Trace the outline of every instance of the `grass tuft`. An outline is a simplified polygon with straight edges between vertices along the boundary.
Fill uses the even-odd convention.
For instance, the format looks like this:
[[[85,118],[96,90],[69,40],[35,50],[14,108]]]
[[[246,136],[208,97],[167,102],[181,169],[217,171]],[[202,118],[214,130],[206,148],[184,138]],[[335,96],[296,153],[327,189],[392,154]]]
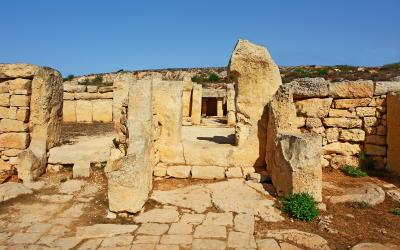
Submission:
[[[347,165],[341,169],[341,170],[348,175],[354,177],[363,177],[367,176],[367,173],[363,171],[359,168],[353,166]]]
[[[317,208],[317,204],[313,197],[307,193],[298,193],[289,195],[283,199],[282,203],[283,207],[283,211],[289,214],[293,218],[308,222],[313,220],[318,216],[319,212]]]

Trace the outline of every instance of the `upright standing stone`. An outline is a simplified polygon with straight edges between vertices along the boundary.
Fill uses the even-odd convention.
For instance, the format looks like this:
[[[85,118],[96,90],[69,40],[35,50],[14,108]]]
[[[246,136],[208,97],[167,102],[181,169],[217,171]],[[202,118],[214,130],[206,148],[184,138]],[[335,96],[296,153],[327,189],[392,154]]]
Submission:
[[[227,124],[228,126],[232,126],[236,124],[235,99],[235,92],[234,85],[232,84],[228,84],[227,87]]]
[[[199,125],[201,122],[201,116],[202,96],[202,85],[200,84],[193,84],[192,99],[192,113],[191,111],[192,123],[194,125]]]
[[[115,78],[113,84],[113,110],[112,114],[114,123],[116,122],[120,123],[122,104],[125,98],[127,98],[129,90],[129,86],[133,84],[134,84],[136,77],[131,73],[127,73],[123,72],[125,73],[119,73]]]
[[[223,99],[221,98],[217,98],[217,116],[219,117],[223,117]]]
[[[152,187],[152,179],[153,163],[152,159],[153,155],[152,136],[153,113],[152,108],[152,82],[149,80],[141,80],[134,83],[129,86],[128,106],[128,119],[127,124],[129,137],[128,140],[128,151],[126,156],[107,166],[105,170],[108,180],[108,188],[109,210],[116,212],[128,212],[135,213],[141,210],[148,198],[148,195]]]
[[[272,98],[279,87],[282,83],[278,66],[274,62],[266,48],[253,44],[246,40],[239,40],[232,54],[229,65],[230,74],[235,78],[236,85],[236,117],[237,121],[236,128],[236,141],[237,149],[232,155],[230,160],[232,165],[245,167],[252,166],[261,166],[265,165],[265,154],[267,127],[267,123],[266,106]]]
[[[176,163],[180,164],[184,163],[183,154],[183,148],[181,140],[182,116],[182,101],[183,87],[180,81],[163,81],[156,79],[153,82],[153,112],[157,115],[159,128],[161,132],[157,141],[156,146],[159,152],[160,160],[165,163]]]
[[[30,119],[31,141],[28,149],[19,154],[19,161],[18,172],[19,178],[26,182],[34,180],[39,176],[44,173],[47,163],[47,151],[58,143],[60,138],[63,106],[63,88],[61,76],[59,72],[49,68],[40,68],[35,75],[32,82],[32,91],[30,105]]]
[[[188,117],[190,116],[191,106],[191,97],[193,85],[190,78],[189,77],[185,77],[183,83],[183,92],[182,103],[182,117]]]
[[[400,93],[389,93],[387,97],[387,142],[388,146],[387,157],[387,166],[388,170],[390,170],[400,174],[400,163],[399,159],[400,151],[400,115],[399,117],[400,111]]]

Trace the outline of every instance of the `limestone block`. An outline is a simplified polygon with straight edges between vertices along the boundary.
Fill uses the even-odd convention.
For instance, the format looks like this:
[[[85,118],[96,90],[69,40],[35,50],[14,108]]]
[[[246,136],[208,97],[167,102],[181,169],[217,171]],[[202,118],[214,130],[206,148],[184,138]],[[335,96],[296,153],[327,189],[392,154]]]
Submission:
[[[64,92],[63,95],[63,99],[66,100],[74,100],[75,98],[75,94],[73,93]]]
[[[97,93],[93,93],[84,92],[80,93],[76,93],[74,94],[74,98],[77,100],[90,100],[97,99],[98,97]]]
[[[92,102],[87,100],[77,100],[76,103],[76,118],[77,122],[92,122],[93,120],[93,111]]]
[[[33,146],[31,142],[30,147],[22,152],[18,156],[19,164],[17,167],[18,174],[18,178],[26,182],[30,182],[35,180],[46,171],[47,162],[46,147],[46,141],[37,142],[39,141],[31,141],[35,144]]]
[[[321,166],[322,140],[320,136],[313,134],[287,133],[280,133],[277,138],[277,147],[274,161],[269,162],[268,168],[271,173],[272,181],[279,195],[286,195],[292,193],[306,192],[313,196],[317,202],[322,201],[322,170]]]
[[[9,114],[8,118],[10,119],[14,119],[14,121],[17,117],[17,112],[18,108],[16,107],[9,107]],[[30,109],[26,107],[21,107],[20,110],[21,108],[24,109]]]
[[[107,92],[103,93],[98,93],[97,96],[99,99],[112,99],[114,95],[113,96],[113,92]]]
[[[330,109],[329,112],[329,117],[344,117],[355,118],[356,116],[356,112],[350,110],[344,109]]]
[[[201,122],[201,116],[202,96],[202,85],[198,84],[193,84],[192,97],[192,105],[191,116],[193,125],[199,125]]]
[[[86,85],[70,84],[64,84],[63,87],[64,92],[75,93],[81,93],[86,91]]]
[[[117,75],[114,80],[113,85],[113,89],[114,89],[112,98],[113,98],[113,116],[114,122],[116,122],[120,121],[121,115],[122,104],[127,98],[129,87],[132,83],[133,85],[135,81],[135,76],[131,73],[127,73],[123,72],[118,74]]]
[[[20,77],[21,78],[33,78],[36,72],[39,68],[39,67],[35,65],[25,64],[20,63],[18,64],[0,64],[0,79],[16,78]]]
[[[73,170],[73,178],[85,177],[89,177],[90,175],[91,169],[90,162],[88,161],[78,161],[74,163]]]
[[[8,81],[9,86],[9,90],[11,91],[16,90],[28,90],[30,94],[31,87],[31,83],[32,81],[28,79],[18,78],[17,79],[11,80]]]
[[[330,166],[335,169],[339,169],[347,165],[355,167],[359,167],[360,165],[360,161],[358,157],[356,156],[350,156],[338,155],[334,155],[330,161]]]
[[[373,81],[367,80],[356,80],[358,81],[353,81],[333,82],[329,83],[329,96],[336,98],[355,98],[372,97],[374,93],[374,86]]]
[[[5,107],[0,107],[0,119],[7,118],[9,118],[9,108]]]
[[[235,100],[236,104],[236,143],[237,147],[229,159],[232,165],[244,167],[251,166],[262,166],[265,164],[267,127],[267,116],[265,107],[273,97],[282,83],[278,66],[275,63],[266,48],[258,45],[253,44],[246,40],[239,40],[236,45],[231,57],[229,65],[229,72],[235,79],[236,96]]]
[[[153,175],[157,177],[163,177],[167,175],[167,167],[163,165],[159,164],[158,165],[154,167]]]
[[[23,132],[28,130],[28,124],[21,121],[8,119],[2,119],[0,122],[0,132]]]
[[[0,160],[0,173],[3,171],[7,171],[11,170],[12,167],[11,164],[10,164],[7,162],[1,159]]]
[[[377,132],[375,132],[379,135],[387,135],[387,127],[382,125],[378,126],[377,127]]]
[[[385,95],[390,92],[399,92],[400,90],[400,81],[377,81],[379,82],[375,82],[375,90],[374,94],[377,95]]]
[[[218,98],[217,101],[217,116],[219,117],[223,117],[223,100],[222,98]]]
[[[378,121],[376,117],[364,117],[363,120],[363,126],[366,127],[371,127],[376,126],[378,125]]]
[[[114,212],[125,212],[136,213],[142,209],[152,188],[153,160],[153,155],[154,149],[152,143],[153,139],[152,134],[153,128],[152,95],[152,81],[143,80],[135,82],[129,85],[128,102],[128,115],[127,126],[129,133],[127,156],[121,158],[108,165],[105,170],[108,181],[108,189],[109,209]]]
[[[320,127],[322,126],[322,122],[320,118],[306,118],[306,127],[309,128],[313,128]]]
[[[310,117],[320,117],[318,118],[326,117],[328,116],[330,107],[333,100],[332,98],[326,98],[322,99],[318,98],[310,98],[312,99],[307,99],[295,102],[296,108],[299,115]]]
[[[93,121],[98,122],[112,122],[113,120],[112,114],[113,106],[112,108],[113,102],[112,100],[94,100],[90,102],[92,102],[93,112]]]
[[[227,124],[228,126],[232,126],[236,124],[236,117],[235,98],[235,89],[233,84],[227,84]]]
[[[27,133],[2,133],[4,134],[0,134],[0,148],[20,149],[24,149],[27,148],[29,141],[29,134]]]
[[[192,178],[199,179],[224,179],[225,177],[225,170],[223,167],[213,166],[193,166],[191,170],[192,176]]]
[[[9,86],[8,81],[4,81],[6,82],[0,82],[0,93],[9,93]]]
[[[370,116],[375,116],[376,114],[376,108],[374,107],[357,107],[356,110],[357,115],[361,117]]]
[[[191,169],[192,167],[190,166],[182,165],[179,165],[175,166],[168,166],[167,171],[167,175],[170,176],[177,178],[189,178],[190,176]]]
[[[337,128],[328,128],[328,130],[327,128],[325,132],[326,134],[326,138],[328,143],[329,143],[333,142],[338,141],[339,137],[339,129]]]
[[[328,127],[351,128],[360,128],[362,125],[362,121],[361,119],[349,118],[334,118],[328,117],[330,118],[324,118],[323,121],[324,125]]]
[[[23,109],[19,108],[16,112],[16,116],[15,117],[17,120],[27,122],[29,119],[29,115],[30,113],[29,109]]]
[[[225,172],[227,178],[239,178],[243,177],[242,170],[240,167],[232,167],[228,168]]]
[[[75,122],[77,121],[76,112],[76,101],[64,101],[63,106],[63,121],[66,122]]]
[[[343,109],[360,107],[367,106],[372,102],[372,99],[370,98],[359,98],[357,99],[338,99],[334,100],[334,105],[336,109]]]
[[[24,95],[11,95],[10,102],[10,106],[19,107],[29,107],[30,101],[30,96]]]
[[[325,97],[328,96],[329,92],[328,87],[328,82],[323,78],[301,78],[293,81],[287,84],[286,84],[293,92],[293,96],[295,99],[300,98],[321,97]]]
[[[182,120],[182,101],[183,87],[181,82],[177,81],[169,81],[153,80],[153,90],[152,97],[153,113],[157,115],[157,122],[160,132],[159,136],[155,143],[156,148],[158,149],[161,163],[184,164],[183,149],[181,138]]]
[[[0,106],[9,106],[10,104],[10,94],[8,93],[3,93],[1,94],[0,95]]]
[[[365,141],[365,143],[379,145],[386,145],[386,136],[376,135],[367,135]]]
[[[324,154],[338,154],[348,156],[352,155],[356,155],[361,152],[361,146],[357,144],[353,144],[346,142],[334,142],[329,144],[328,144],[323,147]]]
[[[386,146],[382,146],[371,144],[365,144],[364,147],[364,151],[367,155],[382,156],[386,156],[387,152]]]
[[[87,88],[87,92],[92,93],[97,93],[98,89],[98,88],[99,87],[95,86],[88,85]]]
[[[7,156],[10,157],[14,157],[16,156],[21,152],[23,151],[19,149],[6,149],[8,150],[4,150],[2,153]]]
[[[99,93],[113,92],[114,88],[113,86],[102,86],[104,87],[99,87],[98,90]]]
[[[343,129],[340,134],[340,135],[339,139],[343,141],[354,142],[363,142],[365,139],[365,131],[364,131],[360,129]]]

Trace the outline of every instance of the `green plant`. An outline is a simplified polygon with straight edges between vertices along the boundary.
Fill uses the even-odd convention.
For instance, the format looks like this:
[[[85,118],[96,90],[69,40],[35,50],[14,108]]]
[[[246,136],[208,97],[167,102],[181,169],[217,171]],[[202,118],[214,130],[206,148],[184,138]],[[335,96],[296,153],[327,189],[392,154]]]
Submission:
[[[218,82],[220,79],[218,75],[214,73],[210,73],[208,77],[208,80],[211,82]]]
[[[317,74],[321,76],[328,75],[329,71],[326,69],[319,69],[317,72]]]
[[[400,216],[400,209],[398,208],[392,208],[391,211],[391,213],[397,216]]]
[[[291,194],[284,198],[282,202],[283,207],[283,211],[289,214],[293,218],[305,221],[311,221],[317,217],[319,213],[316,202],[312,196],[310,194],[306,193],[299,193],[295,194]]]
[[[359,168],[353,166],[347,165],[341,169],[341,170],[348,175],[354,177],[363,177],[367,176],[367,173],[366,173]]]
[[[375,168],[375,163],[372,157],[366,155],[365,152],[361,151],[358,156],[360,161],[361,161],[361,165],[363,169],[368,170],[374,170]]]
[[[400,69],[400,62],[395,63],[387,64],[386,64],[382,66],[382,69],[385,70],[393,70]]]

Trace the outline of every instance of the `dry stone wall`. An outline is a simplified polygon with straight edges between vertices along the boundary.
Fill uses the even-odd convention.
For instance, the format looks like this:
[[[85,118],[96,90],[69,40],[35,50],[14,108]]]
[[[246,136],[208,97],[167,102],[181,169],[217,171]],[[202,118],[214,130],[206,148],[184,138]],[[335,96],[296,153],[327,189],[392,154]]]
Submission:
[[[113,86],[108,86],[102,87],[73,84],[64,84],[64,93],[63,122],[113,122]]]
[[[59,72],[49,68],[26,64],[0,64],[0,153],[1,157],[0,164],[0,171],[17,169],[19,178],[26,182],[34,180],[45,171],[47,160],[47,153],[49,149],[57,144],[60,138],[62,113],[62,88],[61,75]]]
[[[313,79],[301,79],[284,85],[292,90],[298,118],[298,128],[304,132],[313,132],[322,136],[323,156],[322,161],[324,166],[331,166],[334,168],[339,168],[345,165],[360,166],[360,159],[372,161],[377,168],[384,168],[387,162],[387,93],[390,91],[400,91],[400,82],[374,82],[366,80],[335,82],[328,82],[321,78],[315,78]]]

